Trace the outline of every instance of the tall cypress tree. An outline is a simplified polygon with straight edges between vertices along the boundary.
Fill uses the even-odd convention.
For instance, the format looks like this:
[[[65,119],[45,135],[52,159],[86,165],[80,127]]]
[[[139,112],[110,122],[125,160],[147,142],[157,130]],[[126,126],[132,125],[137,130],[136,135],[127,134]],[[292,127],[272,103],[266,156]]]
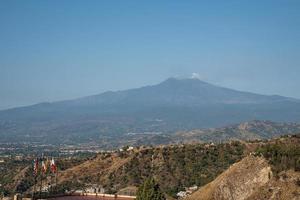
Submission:
[[[166,199],[164,195],[160,189],[158,184],[157,184],[153,178],[149,178],[145,180],[143,184],[139,187],[137,192],[137,196],[136,200],[164,200]]]

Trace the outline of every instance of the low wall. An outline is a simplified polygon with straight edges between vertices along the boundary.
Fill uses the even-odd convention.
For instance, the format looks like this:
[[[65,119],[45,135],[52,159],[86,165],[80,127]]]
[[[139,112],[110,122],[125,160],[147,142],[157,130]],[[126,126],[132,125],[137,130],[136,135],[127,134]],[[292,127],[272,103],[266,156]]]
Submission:
[[[136,199],[136,196],[119,195],[110,194],[100,193],[99,193],[83,193],[78,195],[87,196],[95,196],[106,197],[115,198],[113,197],[121,198],[132,199]]]

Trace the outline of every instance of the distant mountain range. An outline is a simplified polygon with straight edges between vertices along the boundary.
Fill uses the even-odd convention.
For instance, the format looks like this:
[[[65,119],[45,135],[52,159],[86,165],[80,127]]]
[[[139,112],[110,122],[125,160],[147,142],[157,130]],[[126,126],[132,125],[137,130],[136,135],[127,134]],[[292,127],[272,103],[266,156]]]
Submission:
[[[246,121],[259,120],[268,120],[280,122],[300,122],[300,100],[291,98],[274,95],[270,96],[238,91],[213,85],[202,81],[198,79],[180,79],[170,78],[156,85],[121,91],[111,92],[107,92],[97,95],[72,100],[49,103],[42,103],[30,106],[0,111],[0,142],[13,141],[27,141],[67,143],[91,141],[109,139],[126,135],[129,133],[143,133],[147,132],[164,133],[173,133],[179,131],[186,131],[203,128],[218,127],[234,124]]]
[[[276,138],[285,135],[300,134],[300,124],[294,123],[283,123],[267,121],[261,121],[255,120],[251,121],[227,126],[219,128],[199,129],[188,131],[179,131],[175,133],[166,134],[148,133],[141,134],[137,133],[132,133],[119,137],[117,141],[102,141],[103,148],[111,149],[122,146],[127,145],[137,146],[146,145],[153,145],[155,146],[160,145],[179,144],[183,143],[188,144],[209,142],[218,143],[233,140],[256,140]]]

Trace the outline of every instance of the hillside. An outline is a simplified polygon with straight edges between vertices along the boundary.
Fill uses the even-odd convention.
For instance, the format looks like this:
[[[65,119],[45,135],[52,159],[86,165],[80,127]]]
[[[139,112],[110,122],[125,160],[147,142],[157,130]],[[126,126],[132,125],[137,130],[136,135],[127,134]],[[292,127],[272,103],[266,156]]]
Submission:
[[[116,192],[124,188],[131,186],[138,186],[146,177],[153,176],[166,194],[173,196],[179,191],[194,185],[201,186],[205,186],[205,194],[214,194],[217,190],[217,196],[221,195],[226,195],[226,191],[233,195],[234,193],[234,199],[244,199],[250,195],[254,195],[256,190],[250,188],[261,186],[262,188],[269,181],[269,177],[279,178],[277,174],[290,170],[296,170],[300,169],[300,162],[299,158],[300,152],[300,137],[293,137],[284,137],[267,141],[237,142],[232,142],[215,145],[213,144],[193,144],[175,145],[156,147],[143,147],[130,151],[100,154],[95,158],[65,170],[60,173],[59,180],[60,187],[71,189],[78,188],[83,188],[89,185],[100,185],[108,190],[108,192]],[[247,156],[251,152],[258,156]],[[199,193],[203,194],[201,189]],[[286,161],[288,156],[289,162]],[[219,175],[218,179],[214,179]],[[249,191],[247,195],[245,191]],[[243,181],[248,182],[244,184]]]
[[[210,141],[215,142],[233,140],[245,140],[266,139],[270,139],[274,137],[278,137],[282,135],[297,133],[300,133],[300,124],[294,123],[281,123],[277,122],[265,121],[254,120],[254,121],[245,122],[238,124],[217,128],[194,130],[186,132],[178,132],[171,137],[180,142],[185,141],[183,142],[192,141]]]
[[[262,157],[249,156],[232,166],[213,181],[200,189],[185,200],[217,200],[221,199],[228,200],[251,200],[274,199],[300,199],[300,187],[299,183],[300,177],[300,173],[293,170],[284,171],[279,173],[277,177],[273,177],[271,167],[266,160]]]
[[[83,163],[60,172],[58,180],[60,187],[67,189],[83,188],[89,185],[100,185],[105,188],[108,192],[113,192],[118,191],[129,186],[139,186],[143,180],[153,175],[165,193],[174,197],[177,191],[186,186],[199,185],[203,185],[213,180],[219,174],[229,167],[232,164],[240,160],[244,155],[244,145],[238,142],[232,142],[232,143],[216,145],[203,144],[177,145],[151,148],[147,147],[124,152],[108,153],[99,154],[96,158],[87,161]]]
[[[73,100],[49,103],[42,103],[30,106],[0,111],[0,142],[7,142],[24,141],[46,143],[78,143],[94,141],[113,140],[117,137],[126,137],[128,133],[141,133],[150,132],[167,134],[179,131],[187,131],[197,129],[220,127],[252,120],[266,120],[288,122],[300,122],[300,100],[273,95],[273,96],[255,94],[247,92],[238,91],[213,85],[196,79],[180,79],[170,78],[156,85],[121,91],[109,92]]]
[[[261,121],[255,120],[253,121],[245,122],[238,124],[231,125],[219,128],[202,129],[198,129],[189,131],[179,131],[175,133],[167,134],[157,134],[153,133],[141,134],[132,134],[124,136],[119,138],[117,142],[111,141],[110,145],[114,145],[118,146],[127,145],[137,146],[142,145],[150,145],[173,144],[188,143],[211,142],[218,143],[223,141],[238,140],[270,139],[276,137],[287,134],[300,133],[300,124],[294,123],[282,123],[267,121]]]
[[[217,200],[221,199],[232,200],[250,200],[255,199],[259,200],[266,199],[300,199],[300,170],[300,148],[299,135],[298,138],[283,138],[260,145],[256,152],[246,157],[233,165],[227,170],[220,175],[212,182],[202,187],[185,200]]]
[[[296,194],[299,188],[300,154],[300,138],[298,134],[294,136],[286,136],[275,139],[261,141],[257,140],[244,142],[233,141],[220,144],[205,143],[183,144],[152,147],[141,147],[126,151],[104,152],[93,157],[73,158],[63,158],[56,160],[59,169],[57,189],[61,191],[82,189],[97,185],[104,188],[109,193],[119,192],[138,187],[143,181],[150,176],[154,177],[166,195],[176,197],[177,192],[184,191],[186,187],[197,186],[202,187],[190,196],[191,200],[202,199],[262,199],[273,196],[286,197]],[[32,175],[32,166],[29,160],[27,164],[23,162],[18,165],[11,163],[7,163],[12,169],[7,168],[3,175],[7,180],[3,186],[9,192],[30,192],[33,184]],[[21,171],[16,175],[15,170]],[[47,184],[46,178],[42,183]]]
[[[268,182],[270,177],[272,173],[267,161],[263,158],[256,157],[252,156],[248,156],[241,161],[233,165],[227,170],[210,183],[201,188],[199,191],[195,192],[192,196],[187,198],[187,200],[209,200],[226,199],[239,200],[246,199],[252,195],[255,191],[255,190],[264,185]]]
[[[248,200],[252,200],[273,199],[286,199],[295,200],[300,199],[300,173],[293,170],[287,170],[289,171],[285,171],[278,174],[278,178],[274,178],[270,179],[267,183],[262,186],[257,190],[252,193],[247,199]]]

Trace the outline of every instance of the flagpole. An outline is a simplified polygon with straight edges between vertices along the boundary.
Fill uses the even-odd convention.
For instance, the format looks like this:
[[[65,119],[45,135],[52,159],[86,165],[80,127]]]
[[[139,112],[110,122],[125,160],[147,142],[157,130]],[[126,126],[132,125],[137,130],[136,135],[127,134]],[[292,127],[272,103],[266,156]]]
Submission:
[[[44,169],[45,165],[44,160],[44,154],[42,154],[42,158],[40,159],[42,159],[41,164],[41,171],[40,186],[40,199],[42,199],[42,192],[43,178],[44,171],[45,167]]]
[[[41,172],[40,186],[40,199],[42,199],[42,184],[43,172]]]
[[[53,193],[54,192],[53,187],[54,189],[56,188],[52,186],[54,185],[55,173],[56,175],[56,171],[55,167],[56,169],[54,158],[52,158],[51,161],[50,165],[51,177],[51,192]]]
[[[34,183],[33,188],[32,199],[34,200],[35,198],[36,188],[37,184],[38,172],[39,164],[38,164],[39,162],[37,156],[33,161],[33,167]]]
[[[50,196],[49,195],[49,189],[48,176],[47,171],[48,173],[48,169],[50,169],[49,164],[50,164],[49,159],[49,157],[47,157],[45,165],[45,170],[46,180],[46,184],[47,188],[46,197]]]
[[[58,169],[56,169],[56,173],[55,173],[55,186],[57,191],[57,176],[58,176]],[[58,192],[56,191],[56,192]]]
[[[32,195],[32,200],[34,200],[34,196],[36,191],[36,175],[34,175],[34,183]]]
[[[51,196],[53,192],[53,190],[54,178],[54,174],[52,172],[51,177]]]

